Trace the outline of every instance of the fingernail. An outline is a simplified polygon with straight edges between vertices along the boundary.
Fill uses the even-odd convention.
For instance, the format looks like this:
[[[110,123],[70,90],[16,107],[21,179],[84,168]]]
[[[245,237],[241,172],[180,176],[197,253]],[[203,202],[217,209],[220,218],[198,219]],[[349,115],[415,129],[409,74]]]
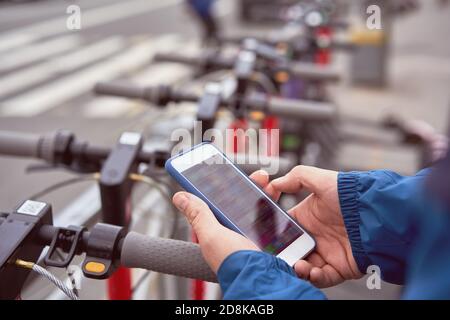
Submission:
[[[188,204],[188,200],[187,196],[183,193],[177,193],[174,197],[174,199],[173,200],[175,205],[179,210],[184,211],[186,208]]]

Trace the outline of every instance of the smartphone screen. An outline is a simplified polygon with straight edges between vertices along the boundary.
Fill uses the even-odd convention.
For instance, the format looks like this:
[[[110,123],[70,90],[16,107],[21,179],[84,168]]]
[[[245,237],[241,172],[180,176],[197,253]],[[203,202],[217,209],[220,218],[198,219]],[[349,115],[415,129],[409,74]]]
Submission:
[[[285,213],[272,202],[229,163],[223,161],[224,157],[221,154],[217,154],[181,172],[182,175],[186,178],[215,206],[247,237],[255,243],[263,251],[276,255],[282,251],[303,234],[302,230],[291,220],[287,217]]]

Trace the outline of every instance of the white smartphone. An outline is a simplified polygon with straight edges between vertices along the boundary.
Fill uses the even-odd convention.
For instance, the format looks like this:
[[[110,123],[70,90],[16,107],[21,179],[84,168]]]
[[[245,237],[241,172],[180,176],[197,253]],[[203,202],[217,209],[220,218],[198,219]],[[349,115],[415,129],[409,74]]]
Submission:
[[[166,160],[166,169],[169,173],[183,188],[204,200],[221,223],[227,227],[240,233],[254,242],[261,250],[277,256],[293,266],[295,262],[309,254],[315,248],[315,240],[244,173],[234,164],[218,149],[212,143],[202,143],[183,153]]]

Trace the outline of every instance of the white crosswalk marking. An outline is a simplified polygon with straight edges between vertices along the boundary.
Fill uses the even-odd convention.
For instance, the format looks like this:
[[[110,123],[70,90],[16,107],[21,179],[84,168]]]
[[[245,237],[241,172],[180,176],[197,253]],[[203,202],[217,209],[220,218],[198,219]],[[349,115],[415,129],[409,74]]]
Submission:
[[[41,86],[20,96],[3,101],[0,106],[0,114],[4,116],[34,116],[51,109],[73,98],[89,91],[96,82],[110,80],[124,73],[134,71],[143,66],[150,61],[153,54],[157,52],[160,48],[169,48],[179,42],[179,37],[173,34],[159,37],[155,40],[151,40],[143,41],[133,46],[125,52],[99,63],[92,67],[71,74],[47,85]]]
[[[82,30],[124,19],[134,16],[172,6],[181,2],[181,0],[168,0],[160,1],[138,0],[129,0],[85,11],[82,12]],[[72,33],[66,27],[66,22],[67,16],[65,12],[61,12],[61,16],[47,21],[38,23],[8,32],[0,34],[0,51],[9,50],[45,37],[53,36],[66,33],[67,34]]]
[[[116,97],[99,97],[91,100],[90,102],[83,106],[81,110],[83,117],[90,118],[116,118],[128,112],[135,103],[126,98]],[[131,82],[144,86],[163,84],[169,84],[174,82],[189,74],[189,71],[184,68],[175,66],[168,66],[160,65],[151,67],[136,78],[131,79]]]
[[[163,84],[172,84],[177,82],[191,74],[191,68],[182,66],[178,64],[172,64],[160,63],[162,64],[153,65],[141,72],[131,78],[129,81],[141,86],[147,86]],[[118,97],[97,97],[83,106],[81,110],[83,117],[90,118],[115,118],[125,114],[136,104],[129,99]],[[183,53],[188,54],[193,54],[199,51],[198,43],[193,41],[189,43],[178,43],[178,45],[173,48],[165,48],[165,50],[173,50],[183,48]]]
[[[120,37],[113,36],[85,47],[68,55],[60,57],[14,73],[6,76],[0,80],[0,98],[12,93],[26,88],[30,86],[47,80],[60,73],[73,71],[90,63],[118,52],[125,47],[125,41]]]
[[[37,19],[46,20],[46,17],[53,17],[65,12],[66,8],[71,4],[66,1],[53,1],[47,5],[42,3],[42,1],[27,1],[26,10],[24,10],[24,5],[19,6],[15,5],[2,7],[3,10],[0,10],[0,22],[9,25],[14,22],[25,22],[31,19]],[[110,4],[113,2],[118,2],[121,0],[76,0],[76,5],[80,6],[81,10],[86,10]]]
[[[0,39],[0,51],[4,51],[24,45],[32,42],[37,38],[31,34],[19,34],[15,33],[10,35],[2,36]]]
[[[116,118],[128,112],[130,108],[131,104],[129,99],[125,98],[117,97],[98,97],[83,106],[81,110],[83,117],[88,118]]]
[[[214,11],[214,15],[217,16],[223,17],[228,15],[232,13],[234,3],[232,2],[234,1],[217,1],[217,4],[213,7]]]
[[[60,38],[54,39],[40,43],[23,47],[16,51],[0,54],[0,72],[8,71],[26,64],[29,64],[40,60],[44,58],[49,58],[58,54],[60,54],[76,48],[81,44],[81,38],[77,34]]]

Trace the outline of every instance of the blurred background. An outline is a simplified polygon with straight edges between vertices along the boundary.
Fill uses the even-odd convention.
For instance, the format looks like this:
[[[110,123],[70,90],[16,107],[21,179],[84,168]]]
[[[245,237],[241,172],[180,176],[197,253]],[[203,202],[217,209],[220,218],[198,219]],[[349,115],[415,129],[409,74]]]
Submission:
[[[41,134],[67,128],[79,139],[97,145],[114,146],[123,131],[135,131],[143,133],[146,150],[168,149],[171,144],[170,135],[176,128],[189,128],[195,119],[197,103],[185,102],[161,108],[147,101],[95,94],[92,89],[99,81],[118,81],[143,87],[163,84],[200,93],[206,82],[218,79],[224,83],[225,74],[199,66],[154,60],[155,54],[174,53],[195,57],[197,62],[215,60],[222,56],[234,58],[238,51],[252,47],[245,39],[255,39],[283,53],[292,46],[302,53],[294,57],[301,62],[333,68],[339,75],[339,80],[325,83],[311,82],[304,94],[308,100],[331,103],[336,107],[335,120],[339,120],[339,148],[334,150],[338,141],[328,137],[334,149],[327,157],[331,162],[310,163],[341,170],[391,169],[402,174],[411,174],[434,161],[446,147],[446,133],[449,127],[450,84],[450,7],[446,1],[360,1],[216,0],[206,15],[205,2],[196,7],[196,1],[168,0],[70,0],[4,1],[0,2],[0,130]],[[1,156],[0,161],[0,210],[9,211],[23,200],[57,182],[74,176],[74,172],[35,164],[35,160]],[[86,182],[46,195],[43,199],[52,203],[56,225],[91,224],[101,207],[99,191],[95,183]],[[170,299],[199,297],[198,284],[173,277],[133,271],[137,299]],[[175,219],[167,213],[169,205],[155,192],[138,189],[134,194],[135,209],[138,213],[133,228],[146,234],[165,235]],[[325,290],[330,299],[397,299],[401,292],[401,287],[383,283],[381,290],[368,290],[363,279]],[[60,299],[65,298],[43,280],[32,278],[23,293],[25,299]],[[106,298],[104,281],[83,280],[80,296],[87,299]],[[381,30],[370,30],[367,23],[371,13],[366,10],[373,3],[381,9]],[[200,291],[203,298],[220,298],[216,285],[206,284]],[[189,231],[183,220],[177,224],[177,238],[189,238]],[[312,143],[306,156],[295,161],[308,164],[316,146]],[[233,114],[221,111],[218,119],[227,124]],[[80,29],[76,24],[76,8],[80,9]],[[286,138],[285,145],[299,143]],[[259,119],[260,114],[251,114],[251,120]],[[297,125],[287,122],[286,129]]]

